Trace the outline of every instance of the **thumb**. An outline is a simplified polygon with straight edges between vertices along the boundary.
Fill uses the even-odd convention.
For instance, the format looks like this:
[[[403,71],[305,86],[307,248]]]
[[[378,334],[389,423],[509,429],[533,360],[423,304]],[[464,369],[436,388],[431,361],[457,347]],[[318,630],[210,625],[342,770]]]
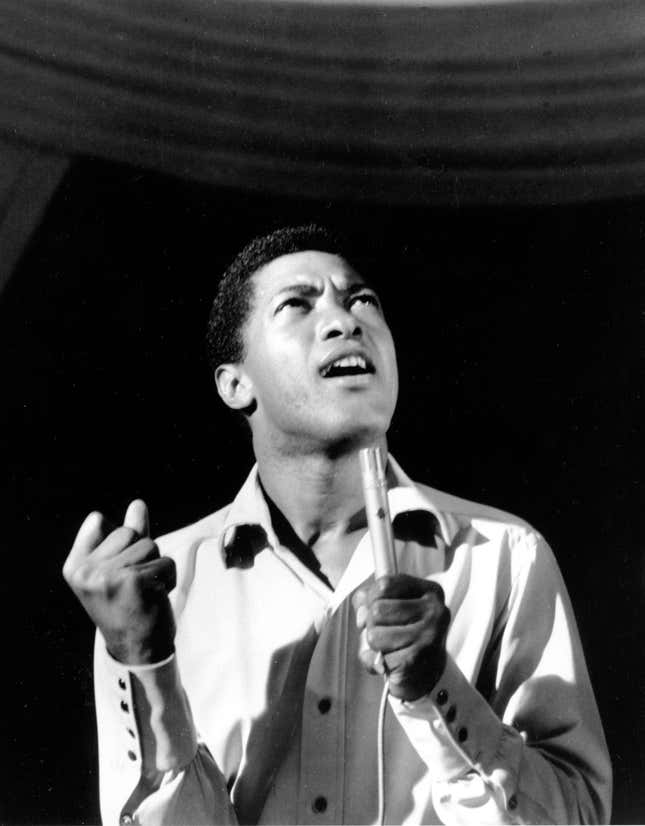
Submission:
[[[371,649],[367,641],[366,632],[364,629],[359,638],[359,649],[358,656],[360,661],[369,673],[374,674],[384,674],[382,655]]]
[[[138,533],[140,537],[145,537],[149,536],[150,531],[148,509],[144,501],[140,499],[136,499],[131,502],[128,507],[125,515],[124,526],[133,529]]]

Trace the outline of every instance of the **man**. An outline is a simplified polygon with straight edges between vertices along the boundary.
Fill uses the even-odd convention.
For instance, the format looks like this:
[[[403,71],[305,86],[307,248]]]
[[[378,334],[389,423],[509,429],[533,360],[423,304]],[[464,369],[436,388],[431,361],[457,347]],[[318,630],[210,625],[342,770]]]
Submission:
[[[386,452],[386,434],[397,398],[397,369],[393,341],[376,293],[352,267],[335,240],[318,227],[283,230],[252,242],[234,261],[219,286],[210,319],[208,340],[219,395],[248,420],[257,464],[231,506],[153,543],[144,502],[131,503],[122,526],[114,528],[96,512],[85,519],[64,567],[65,576],[97,626],[95,677],[101,769],[101,801],[104,823],[372,823],[381,818],[393,823],[555,823],[608,821],[611,784],[606,748],[568,597],[551,552],[540,535],[515,517],[412,483],[391,456],[388,465],[388,494],[400,573],[374,580],[357,451],[371,444]],[[388,700],[379,716],[385,676]]]

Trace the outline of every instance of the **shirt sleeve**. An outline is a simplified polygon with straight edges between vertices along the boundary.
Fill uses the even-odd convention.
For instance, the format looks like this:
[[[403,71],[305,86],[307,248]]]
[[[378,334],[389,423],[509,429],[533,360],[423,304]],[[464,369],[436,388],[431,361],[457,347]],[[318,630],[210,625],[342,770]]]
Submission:
[[[433,776],[433,807],[445,824],[609,823],[611,796],[611,766],[568,595],[551,551],[541,537],[531,533],[528,551],[511,587],[504,621],[480,668],[489,675],[491,685],[485,695],[472,686],[449,655],[445,671],[431,693],[411,703],[390,698],[392,709]]]
[[[97,633],[94,658],[95,696],[98,729],[100,802],[102,821],[105,826],[138,823],[148,826],[192,824],[236,824],[237,820],[228,793],[225,780],[205,744],[199,742],[186,695],[181,684],[175,657],[153,666],[127,666],[116,661],[108,654],[103,638]]]

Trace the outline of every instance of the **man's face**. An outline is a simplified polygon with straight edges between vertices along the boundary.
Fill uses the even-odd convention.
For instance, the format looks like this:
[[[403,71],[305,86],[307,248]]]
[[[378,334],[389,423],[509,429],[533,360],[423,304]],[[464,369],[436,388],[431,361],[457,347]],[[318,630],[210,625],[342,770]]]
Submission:
[[[395,408],[398,389],[398,378],[394,345],[376,294],[342,257],[317,251],[304,251],[276,258],[254,275],[254,298],[245,329],[246,354],[241,367],[251,385],[256,407],[251,417],[251,424],[256,436],[318,447],[348,439],[375,440],[386,432]]]

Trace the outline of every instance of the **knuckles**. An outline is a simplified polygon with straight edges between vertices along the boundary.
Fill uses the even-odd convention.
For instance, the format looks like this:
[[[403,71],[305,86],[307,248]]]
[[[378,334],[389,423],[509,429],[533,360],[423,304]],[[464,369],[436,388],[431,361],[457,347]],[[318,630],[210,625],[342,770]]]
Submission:
[[[394,583],[396,583],[398,577],[395,575],[386,575],[378,578],[375,582],[372,590],[374,598],[385,598],[392,589]]]
[[[390,574],[377,578],[369,590],[369,600],[389,598],[411,599],[420,598],[432,598],[441,603],[445,603],[445,596],[442,586],[434,580],[423,579],[405,574]]]
[[[445,602],[445,594],[443,589],[441,585],[435,581],[431,580],[426,580],[428,586],[429,586],[427,594],[433,596],[437,601],[443,605]]]
[[[143,568],[137,565],[118,565],[118,556],[109,560],[96,563],[90,560],[78,566],[75,570],[66,572],[66,580],[74,592],[83,600],[101,600],[109,602],[122,597],[128,600],[134,599],[138,602],[148,594],[172,590],[176,583],[176,567],[174,561],[166,557],[159,557],[157,546],[151,539],[141,540],[141,556],[149,561],[149,555],[156,554],[155,568]]]
[[[156,543],[149,537],[144,537],[135,542],[138,552],[142,558],[149,559],[157,559],[160,555]]]

